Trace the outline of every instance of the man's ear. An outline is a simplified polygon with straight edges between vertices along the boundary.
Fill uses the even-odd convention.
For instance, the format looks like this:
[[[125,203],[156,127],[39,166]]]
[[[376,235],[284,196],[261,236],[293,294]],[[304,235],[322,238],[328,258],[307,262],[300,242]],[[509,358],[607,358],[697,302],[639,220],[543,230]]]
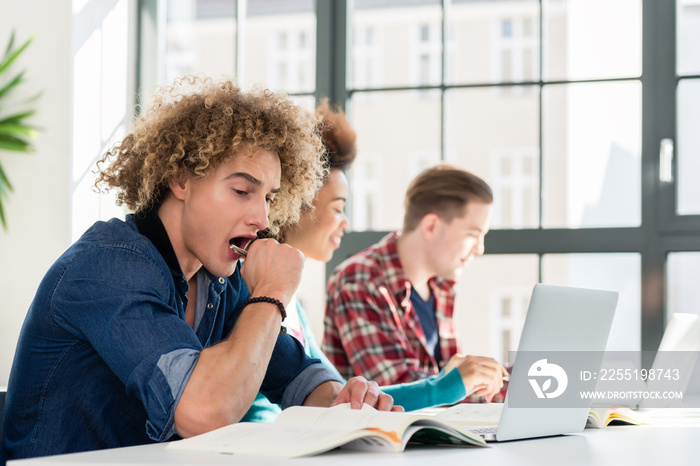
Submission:
[[[438,225],[439,219],[438,215],[434,213],[428,213],[421,219],[420,224],[420,228],[424,238],[428,239],[432,238]]]
[[[176,199],[180,200],[184,200],[186,194],[189,188],[189,181],[184,181],[171,179],[169,182],[169,187]]]

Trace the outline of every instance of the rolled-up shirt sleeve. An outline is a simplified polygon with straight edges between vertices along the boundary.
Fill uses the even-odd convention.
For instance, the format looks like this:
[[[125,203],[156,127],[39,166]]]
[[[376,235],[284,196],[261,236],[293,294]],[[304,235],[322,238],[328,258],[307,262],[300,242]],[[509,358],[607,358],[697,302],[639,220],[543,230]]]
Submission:
[[[282,397],[281,408],[284,409],[290,406],[302,405],[306,398],[320,385],[328,381],[336,381],[343,384],[346,383],[334,374],[334,373],[322,364],[312,364],[304,369],[287,387]]]
[[[334,372],[324,366],[319,359],[310,358],[304,351],[303,347],[299,341],[287,334],[279,334],[264,380],[260,390],[271,402],[279,404],[283,408],[294,405],[301,405],[306,398],[318,385],[331,380],[345,383]]]
[[[179,401],[182,394],[192,372],[199,358],[200,352],[192,349],[178,349],[170,352],[161,356],[156,367],[160,370],[174,400]],[[153,440],[160,441],[169,438],[178,433],[174,423],[174,411],[170,411],[168,415],[159,420],[149,420],[147,423],[147,433]]]
[[[149,437],[156,441],[167,440],[173,433],[175,407],[202,350],[202,345],[192,330],[178,314],[178,310],[168,304],[171,300],[166,282],[170,279],[154,264],[135,253],[131,256],[125,250],[117,251],[108,249],[84,254],[83,267],[68,269],[60,281],[61,292],[56,292],[52,301],[55,319],[67,330],[90,343],[104,362],[125,385],[127,395],[135,396],[140,400],[147,415],[146,430]],[[139,267],[139,273],[124,273],[107,277],[104,271],[111,269],[107,266],[128,271]],[[92,300],[84,300],[84,289],[91,289]]]

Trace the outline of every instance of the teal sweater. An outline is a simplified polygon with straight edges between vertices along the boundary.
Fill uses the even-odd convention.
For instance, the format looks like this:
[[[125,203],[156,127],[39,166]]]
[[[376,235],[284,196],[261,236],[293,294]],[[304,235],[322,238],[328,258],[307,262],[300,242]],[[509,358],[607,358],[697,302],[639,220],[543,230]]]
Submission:
[[[454,369],[446,374],[442,372],[438,375],[412,382],[381,387],[382,391],[392,396],[396,405],[403,406],[406,411],[410,411],[442,404],[452,404],[466,398],[466,391],[458,370]],[[265,396],[259,393],[251,407],[241,421],[273,423],[281,411],[279,406],[270,402]],[[305,311],[297,301],[297,310],[301,327],[305,342],[305,350],[310,357],[319,359],[342,379],[339,373],[321,350],[311,331]]]

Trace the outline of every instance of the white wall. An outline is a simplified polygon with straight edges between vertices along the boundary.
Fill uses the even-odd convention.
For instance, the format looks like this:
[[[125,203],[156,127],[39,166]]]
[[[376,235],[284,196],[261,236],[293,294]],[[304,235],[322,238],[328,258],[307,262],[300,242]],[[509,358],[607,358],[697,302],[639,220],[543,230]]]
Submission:
[[[35,39],[17,65],[16,70],[26,69],[28,83],[23,86],[26,95],[41,90],[43,94],[36,104],[38,111],[32,122],[42,129],[36,143],[36,153],[29,155],[0,152],[0,160],[15,190],[5,205],[8,231],[0,231],[0,386],[6,386],[8,379],[19,331],[26,313],[40,280],[52,263],[69,245],[70,230],[69,191],[70,187],[71,83],[72,62],[71,45],[72,0],[0,0],[0,49],[4,51],[11,31],[15,29],[19,42],[36,34]]]

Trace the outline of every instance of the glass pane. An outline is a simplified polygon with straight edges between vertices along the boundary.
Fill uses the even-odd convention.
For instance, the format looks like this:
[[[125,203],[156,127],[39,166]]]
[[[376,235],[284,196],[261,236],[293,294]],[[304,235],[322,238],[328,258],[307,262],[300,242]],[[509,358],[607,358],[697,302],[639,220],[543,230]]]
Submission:
[[[492,214],[492,228],[535,228],[539,226],[539,93],[536,86],[464,89],[451,90],[446,93],[446,160],[463,167],[486,179],[494,191],[494,206]]]
[[[535,81],[539,80],[539,51],[540,47],[539,0],[524,0],[517,2],[501,0],[464,2],[452,0],[449,10],[446,44],[446,83],[483,83]]]
[[[357,133],[358,155],[352,167],[350,185],[352,202],[351,209],[352,229],[361,231],[368,230],[399,230],[403,221],[403,202],[406,189],[410,181],[423,170],[440,162],[441,120],[440,92],[412,91],[391,92],[354,93],[349,104],[349,117]]]
[[[666,287],[667,293],[666,320],[667,324],[673,314],[680,313],[700,315],[700,289],[697,285],[697,278],[700,274],[700,252],[676,252],[668,254],[666,264]],[[691,399],[696,399],[700,394],[700,370],[696,361],[684,395]],[[675,336],[682,335],[692,339],[697,332],[692,331],[690,327],[678,327]],[[681,345],[684,351],[695,345],[695,341],[687,341],[682,337],[676,344]],[[677,323],[683,322],[688,326],[692,325],[692,318],[685,317]],[[686,364],[693,364],[687,360]],[[667,339],[666,344],[670,343]]]
[[[201,0],[167,0],[167,7],[165,41],[165,82],[170,82],[176,77],[185,74],[224,75],[235,76],[236,49],[236,0],[205,1]]]
[[[442,65],[442,8],[440,2],[432,0],[414,0],[410,2],[387,2],[383,0],[357,0],[352,3],[350,27],[349,31],[351,44],[348,81],[350,87],[355,89],[404,86],[439,85],[441,81]]]
[[[593,227],[638,226],[641,220],[641,85],[638,81],[626,82],[578,84],[545,86],[543,109],[543,226],[548,228],[567,227]]]
[[[700,74],[700,47],[697,46],[700,42],[700,1],[696,0],[677,0],[677,69],[679,75],[692,74]]]
[[[678,127],[678,164],[677,168],[678,186],[678,195],[677,208],[678,214],[684,215],[691,214],[700,214],[700,186],[697,180],[697,175],[700,171],[700,129],[700,79],[680,80],[678,87],[677,105],[678,111],[677,121]]]
[[[71,159],[71,240],[77,240],[91,224],[98,220],[106,220],[114,216],[123,217],[125,210],[115,204],[116,192],[97,194],[93,192],[95,177],[94,170],[96,161],[100,159],[106,150],[122,138],[130,122],[128,100],[128,77],[129,73],[128,42],[129,8],[127,0],[120,0],[97,14],[103,19],[95,22],[93,31],[81,44],[74,56],[73,88],[81,90],[72,94],[72,103],[75,110],[73,120],[73,149]],[[106,61],[101,57],[110,57]]]
[[[616,77],[632,77],[641,75],[641,58],[642,54],[641,25],[642,0],[544,0],[543,5],[544,31],[544,75],[546,80],[568,79],[569,80]]]
[[[542,267],[543,283],[556,285],[619,291],[619,299],[607,347],[607,351],[641,351],[641,255],[634,253],[596,253],[594,254],[551,254],[543,256]]]
[[[475,258],[464,270],[456,285],[455,320],[460,341],[466,353],[492,357],[507,364],[509,351],[516,351],[533,287],[538,282],[539,268],[538,255],[486,255]]]
[[[668,254],[666,267],[667,277],[667,316],[677,312],[684,313],[700,314],[700,287],[697,286],[697,280],[700,275],[700,252],[679,252]]]
[[[316,28],[315,1],[311,0],[271,1],[266,0],[249,0],[247,6],[247,16],[245,26],[245,62],[242,74],[246,86],[261,85],[276,90],[290,93],[313,92],[315,88]]]

